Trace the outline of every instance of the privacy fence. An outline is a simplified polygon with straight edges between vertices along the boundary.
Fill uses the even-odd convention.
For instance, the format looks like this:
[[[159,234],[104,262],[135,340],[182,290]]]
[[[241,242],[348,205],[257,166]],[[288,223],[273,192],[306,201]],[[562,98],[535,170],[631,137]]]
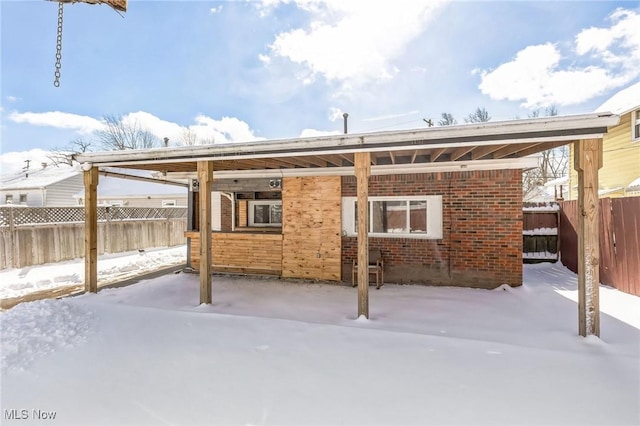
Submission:
[[[11,267],[15,268],[84,257],[84,207],[15,207],[0,207],[0,269]],[[166,247],[185,244],[187,208],[151,208],[117,207],[98,207],[98,254],[115,253],[153,247]]]
[[[621,291],[640,296],[640,197],[626,197],[624,198],[606,198],[600,199],[600,215],[599,219],[600,233],[600,257],[599,270],[601,283],[614,287]],[[572,271],[577,272],[578,257],[577,253],[578,201],[567,201],[561,203],[560,230],[560,246],[562,263]]]
[[[553,202],[551,203],[524,203],[523,208],[523,262],[556,261],[560,258],[559,231],[559,213],[560,207],[558,203]]]

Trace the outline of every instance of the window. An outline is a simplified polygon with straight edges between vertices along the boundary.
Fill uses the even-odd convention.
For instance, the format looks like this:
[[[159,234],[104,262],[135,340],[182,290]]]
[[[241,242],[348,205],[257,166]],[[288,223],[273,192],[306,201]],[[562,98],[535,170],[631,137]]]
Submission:
[[[249,226],[271,226],[278,227],[282,225],[282,200],[260,200],[258,201],[249,201]]]
[[[19,200],[20,204],[26,204],[27,202],[27,194],[20,194],[19,196]]]
[[[13,195],[11,195],[9,194],[5,196],[5,204],[12,204],[13,202]]]
[[[123,207],[124,205],[124,204],[123,200],[109,200],[105,202],[106,207],[107,206],[118,207]]]
[[[632,112],[632,140],[635,141],[640,141],[640,110],[637,110]]]
[[[162,207],[176,207],[177,205],[177,204],[176,200],[162,200]]]
[[[369,206],[368,225],[369,235],[377,237],[393,237],[435,239],[442,239],[442,196],[391,196],[389,197],[369,197]],[[343,209],[342,214],[343,234],[354,237],[357,233],[357,204],[356,197],[343,197]]]

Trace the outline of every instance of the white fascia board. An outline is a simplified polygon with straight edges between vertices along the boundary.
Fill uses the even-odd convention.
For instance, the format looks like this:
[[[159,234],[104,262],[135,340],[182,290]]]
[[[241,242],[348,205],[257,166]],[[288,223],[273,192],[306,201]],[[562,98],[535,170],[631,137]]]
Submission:
[[[264,158],[256,156],[257,150],[268,157],[270,151],[281,157],[286,155],[295,156],[353,152],[365,150],[371,151],[375,148],[366,149],[367,145],[408,143],[406,146],[378,147],[379,151],[394,150],[405,150],[461,146],[494,144],[498,141],[505,144],[535,141],[534,133],[570,131],[570,134],[545,137],[544,140],[570,140],[596,138],[601,138],[603,134],[580,134],[578,130],[610,127],[619,123],[619,116],[607,113],[571,116],[560,116],[521,120],[479,123],[418,129],[412,130],[326,136],[319,137],[199,146],[93,153],[83,153],[76,156],[76,160],[82,163],[96,163],[103,166],[110,165],[116,166],[124,164],[154,164],[140,162],[147,161],[162,163],[174,161],[203,161],[232,158],[238,158],[244,154],[248,158]],[[485,138],[496,135],[496,140],[459,142],[444,142],[440,144],[429,144],[411,145],[416,141],[429,141],[459,138]],[[511,134],[525,136],[510,138],[502,138],[498,136]],[[533,134],[531,138],[526,137],[527,133]]]
[[[137,160],[127,161],[126,164],[133,165],[142,165],[159,164],[201,161],[221,161],[253,159],[288,158],[321,155],[325,155],[348,154],[362,151],[362,148],[348,148],[332,149],[328,148],[327,150],[306,152],[295,151],[273,154],[268,153],[254,154],[239,154],[231,156],[214,156],[175,160],[170,159],[158,160]],[[448,148],[469,146],[508,145],[530,143],[538,143],[566,141],[568,144],[576,140],[576,136],[562,136],[560,137],[542,137],[526,139],[514,139],[479,141],[473,141],[461,143],[444,143],[407,145],[402,147],[372,147],[366,150],[367,152],[410,151],[429,149]],[[581,139],[587,139],[602,138],[603,134],[599,133],[597,134],[591,134],[581,135]],[[114,167],[121,166],[123,162],[114,163],[107,162],[99,164],[102,167]]]
[[[495,160],[481,160],[446,162],[426,163],[394,165],[371,165],[371,175],[387,175],[411,173],[425,173],[486,170],[517,169],[533,168],[538,166],[538,159],[534,157],[525,157]],[[236,171],[213,171],[214,179],[234,178],[239,179],[262,178],[300,177],[311,176],[355,176],[355,167],[330,167],[322,168],[281,169],[248,170]],[[197,177],[195,172],[167,172],[167,178],[174,179],[188,179]]]

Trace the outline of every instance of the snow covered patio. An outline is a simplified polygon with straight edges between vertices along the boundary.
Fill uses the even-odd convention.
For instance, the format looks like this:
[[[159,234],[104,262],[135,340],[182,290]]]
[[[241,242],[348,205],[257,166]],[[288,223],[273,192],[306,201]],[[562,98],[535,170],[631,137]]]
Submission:
[[[46,424],[292,424],[375,424],[396,425],[419,424],[523,424],[638,425],[640,415],[640,299],[605,287],[600,287],[601,337],[577,337],[577,277],[558,264],[525,265],[523,287],[486,290],[462,288],[387,285],[370,293],[370,320],[357,319],[354,307],[357,291],[351,287],[274,279],[216,276],[213,280],[213,305],[197,305],[199,285],[198,275],[168,275],[127,287],[69,298],[25,303],[0,314],[2,353],[2,424],[33,424],[43,412],[55,417]]]

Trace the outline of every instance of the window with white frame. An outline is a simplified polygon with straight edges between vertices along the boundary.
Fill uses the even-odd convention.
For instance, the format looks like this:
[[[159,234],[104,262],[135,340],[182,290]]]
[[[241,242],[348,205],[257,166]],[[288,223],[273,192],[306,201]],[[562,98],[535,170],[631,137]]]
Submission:
[[[19,196],[19,200],[20,204],[26,204],[27,202],[27,194],[20,194]]]
[[[12,204],[13,202],[13,195],[9,194],[8,194],[6,195],[5,196],[5,204]]]
[[[162,207],[176,207],[177,205],[177,201],[175,200],[162,200]]]
[[[632,114],[632,139],[635,143],[636,142],[640,141],[640,108],[639,110],[633,111]]]
[[[268,226],[278,227],[282,226],[282,200],[256,200],[254,201],[249,201],[249,226],[263,227]]]
[[[106,207],[107,206],[118,207],[123,207],[124,205],[124,201],[122,200],[109,200],[105,202]]]
[[[398,237],[409,238],[442,239],[442,196],[436,196],[403,196],[369,197],[368,231],[370,236],[379,237]],[[342,212],[343,234],[354,237],[357,233],[357,219],[358,209],[356,197],[343,197]]]

